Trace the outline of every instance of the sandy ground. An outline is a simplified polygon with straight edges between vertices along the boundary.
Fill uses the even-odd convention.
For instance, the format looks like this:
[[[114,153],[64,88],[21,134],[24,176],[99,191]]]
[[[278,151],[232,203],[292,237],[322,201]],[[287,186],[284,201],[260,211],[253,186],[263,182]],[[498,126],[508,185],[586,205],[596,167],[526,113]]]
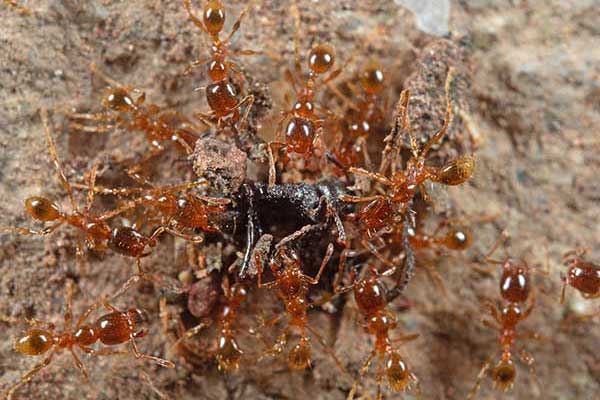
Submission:
[[[504,228],[512,235],[506,252],[542,266],[548,246],[552,277],[535,276],[539,304],[523,326],[546,337],[545,341],[525,340],[523,346],[536,358],[537,383],[521,364],[514,390],[501,398],[595,399],[600,389],[599,320],[560,325],[564,318],[574,312],[592,312],[594,305],[570,291],[566,306],[557,304],[561,253],[577,246],[591,247],[590,260],[600,260],[600,157],[600,52],[594,50],[600,37],[598,1],[476,1],[452,1],[450,24],[452,43],[461,48],[461,114],[453,133],[477,143],[477,171],[474,179],[462,187],[436,190],[436,208],[460,215],[499,214],[493,223],[474,223],[476,245],[462,256],[434,258],[448,293],[444,297],[421,270],[405,293],[413,306],[399,314],[403,332],[419,332],[422,336],[402,349],[420,379],[424,399],[464,399],[483,363],[496,346],[495,333],[479,324],[481,301],[497,298],[497,275],[481,273],[470,267],[477,255],[486,251]],[[191,89],[204,83],[202,75],[183,79],[179,75],[190,61],[207,51],[207,40],[187,19],[180,1],[141,0],[134,2],[108,1],[22,1],[36,10],[36,17],[26,17],[1,4],[0,51],[0,225],[30,226],[22,205],[26,196],[42,194],[59,200],[60,206],[68,208],[67,200],[50,164],[38,111],[42,106],[52,109],[57,148],[69,179],[76,181],[96,160],[119,161],[145,149],[144,140],[127,133],[91,136],[67,130],[62,111],[73,107],[80,111],[98,111],[103,83],[90,75],[89,64],[93,61],[119,82],[145,90],[149,101],[189,113],[206,108],[203,98]],[[104,399],[161,398],[156,390],[172,399],[284,399],[288,398],[343,399],[352,383],[338,374],[331,359],[316,346],[313,369],[301,374],[289,372],[282,359],[243,367],[234,377],[220,374],[208,357],[191,364],[166,351],[174,339],[161,330],[158,303],[163,291],[144,285],[117,300],[118,307],[142,306],[153,318],[150,337],[139,341],[144,351],[171,356],[179,364],[175,370],[165,370],[124,357],[98,359],[83,357],[92,379],[84,381],[66,353],[19,391],[19,398]],[[132,272],[131,262],[115,255],[91,252],[85,267],[80,266],[73,251],[77,236],[67,228],[45,239],[2,235],[0,245],[0,314],[43,319],[61,324],[66,277],[78,282],[73,305],[76,316],[103,293],[112,293]],[[375,40],[367,53],[361,51],[349,71],[371,58],[379,58],[390,75],[389,96],[395,100],[402,88],[413,80],[427,54],[421,51],[438,39],[417,31],[410,13],[390,1],[347,1],[318,3],[301,1],[303,32],[300,45],[306,49],[314,41],[329,41],[343,60],[376,26],[386,26],[386,35]],[[234,42],[236,48],[269,49],[291,62],[293,25],[287,1],[257,1]],[[356,310],[351,301],[337,313],[314,312],[310,320],[326,338],[347,367],[356,372],[372,345],[357,323]],[[36,362],[13,351],[13,340],[23,328],[2,323],[0,338],[0,383],[4,388]],[[283,63],[263,57],[249,57],[239,61],[254,83],[271,88],[274,110],[280,109]],[[187,269],[184,245],[167,238],[147,261],[148,268],[173,278]],[[441,117],[443,91],[439,87],[429,104],[434,127]],[[268,311],[272,297],[256,293],[251,306]],[[364,380],[363,398],[374,398],[374,370]],[[486,379],[479,399],[499,398]],[[229,15],[237,15],[244,6],[238,2],[227,2]],[[182,311],[179,302],[169,300],[169,311]],[[198,347],[213,345],[205,337]],[[167,179],[175,170],[161,171]],[[94,207],[106,206],[100,198]]]

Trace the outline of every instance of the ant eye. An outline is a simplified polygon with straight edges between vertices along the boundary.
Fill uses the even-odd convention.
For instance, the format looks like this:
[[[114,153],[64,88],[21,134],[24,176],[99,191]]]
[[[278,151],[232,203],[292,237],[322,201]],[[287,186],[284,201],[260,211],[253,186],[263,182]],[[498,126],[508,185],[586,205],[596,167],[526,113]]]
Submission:
[[[210,34],[215,35],[221,32],[223,28],[225,20],[225,16],[223,7],[220,1],[216,0],[208,2],[205,7],[204,12],[203,18],[204,24],[207,30]]]
[[[333,65],[335,61],[335,56],[333,48],[327,45],[317,45],[311,49],[308,55],[308,61],[309,67],[311,71],[317,74],[322,74],[328,71]]]
[[[59,210],[57,206],[46,198],[34,196],[26,199],[25,204],[26,209],[29,214],[35,219],[46,222],[51,221],[57,220],[61,215]]]

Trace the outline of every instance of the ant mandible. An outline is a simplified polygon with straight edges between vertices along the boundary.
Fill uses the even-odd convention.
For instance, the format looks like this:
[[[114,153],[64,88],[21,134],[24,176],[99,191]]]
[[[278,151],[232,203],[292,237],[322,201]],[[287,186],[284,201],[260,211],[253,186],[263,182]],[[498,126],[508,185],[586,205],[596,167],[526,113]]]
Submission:
[[[225,117],[231,115],[231,127],[240,120],[240,108],[246,104],[246,109],[238,130],[241,131],[254,101],[254,95],[248,95],[238,102],[238,95],[234,85],[229,79],[229,69],[236,75],[236,80],[242,90],[244,79],[236,64],[226,59],[230,55],[256,55],[262,53],[250,50],[231,51],[228,47],[233,36],[239,29],[243,18],[248,12],[251,4],[246,7],[235,22],[230,33],[225,40],[220,40],[220,35],[223,30],[225,21],[225,10],[221,0],[210,0],[205,4],[201,20],[192,13],[190,0],[184,0],[184,4],[188,17],[197,27],[210,36],[212,41],[211,50],[211,56],[197,59],[184,71],[184,75],[189,74],[193,68],[203,65],[208,61],[208,74],[211,82],[205,89],[207,101],[211,110],[210,114],[196,113],[197,117],[202,121],[210,125],[209,121],[213,118],[217,119],[217,125],[220,127]]]
[[[188,155],[192,153],[194,144],[198,138],[197,134],[188,129],[176,129],[171,126],[171,119],[175,116],[181,118],[185,124],[190,125],[190,122],[177,111],[169,110],[163,111],[157,104],[145,104],[146,96],[144,92],[140,93],[138,97],[134,99],[132,93],[140,90],[124,86],[109,77],[98,69],[95,63],[90,63],[91,72],[101,77],[110,87],[101,101],[102,105],[109,111],[92,114],[86,113],[67,113],[72,119],[102,122],[102,126],[87,126],[80,123],[71,123],[70,127],[84,132],[97,133],[104,133],[117,126],[133,131],[137,130],[144,133],[153,150],[148,156],[156,154],[163,150],[162,141],[172,141],[178,144]],[[121,115],[129,115],[128,120]]]
[[[225,275],[222,282],[222,288],[225,299],[219,310],[217,318],[217,331],[215,357],[217,361],[219,370],[229,373],[238,371],[244,352],[240,347],[235,337],[235,324],[239,316],[238,312],[242,304],[248,296],[248,289],[245,284],[240,282],[230,285],[229,278]],[[209,323],[203,322],[190,329],[175,342],[173,347],[177,346],[184,340],[191,338],[209,325]]]
[[[563,283],[561,291],[560,301],[563,305],[565,298],[567,285],[571,286],[580,292],[583,297],[587,299],[600,298],[600,266],[596,265],[591,262],[587,261],[582,258],[588,250],[584,248],[580,248],[564,253],[563,263],[567,270],[566,275],[561,273],[561,279]]]
[[[144,310],[134,308],[122,311],[109,304],[107,297],[103,298],[102,304],[110,312],[102,316],[91,324],[86,324],[87,319],[99,306],[99,302],[95,303],[86,310],[77,321],[73,328],[72,323],[72,306],[73,284],[69,279],[67,283],[66,306],[64,316],[64,331],[56,333],[54,324],[34,319],[20,319],[3,317],[2,319],[10,323],[23,322],[33,327],[20,335],[15,342],[15,350],[23,355],[34,356],[47,354],[45,358],[32,368],[7,390],[6,398],[10,400],[19,387],[31,380],[31,378],[52,363],[55,353],[68,349],[76,366],[87,380],[88,372],[74,350],[78,349],[92,356],[105,356],[117,354],[127,354],[128,350],[96,349],[89,347],[99,341],[104,345],[111,346],[127,343],[131,344],[131,352],[135,358],[148,360],[154,362],[163,367],[174,368],[174,364],[170,361],[140,352],[136,340],[147,335],[147,329],[138,329],[148,318]]]
[[[26,212],[34,219],[43,222],[53,222],[53,224],[39,231],[27,228],[0,227],[0,232],[14,233],[24,235],[33,235],[42,236],[49,235],[64,224],[71,225],[84,234],[85,241],[88,247],[101,250],[106,249],[106,242],[111,240],[111,230],[106,220],[134,207],[128,204],[111,211],[98,215],[92,214],[90,210],[94,199],[94,190],[88,192],[85,209],[81,212],[75,202],[72,187],[65,175],[56,152],[50,129],[48,117],[46,109],[41,109],[41,118],[46,137],[48,149],[59,179],[68,196],[71,207],[71,213],[63,213],[56,204],[46,197],[36,196],[29,197],[25,201]],[[93,167],[88,176],[89,187],[93,187],[95,182],[97,168]],[[80,255],[83,251],[83,246],[79,243],[77,248]]]
[[[379,172],[371,172],[360,168],[350,167],[349,172],[356,175],[367,177],[389,188],[386,193],[369,196],[342,196],[343,201],[358,203],[369,203],[358,212],[355,217],[358,221],[362,231],[369,237],[375,236],[379,231],[388,229],[393,224],[395,217],[404,215],[407,206],[414,197],[418,188],[426,196],[427,192],[422,184],[427,180],[449,186],[459,185],[465,182],[473,175],[475,163],[473,156],[463,156],[451,161],[440,167],[425,166],[426,157],[431,148],[444,137],[452,120],[452,102],[449,97],[449,87],[451,83],[453,73],[450,69],[446,82],[446,94],[447,108],[443,126],[425,145],[420,151],[416,139],[411,129],[408,119],[408,112],[409,90],[403,91],[399,100],[396,111],[397,119],[383,154]],[[389,178],[383,174],[389,166],[388,156],[392,153],[395,145],[390,143],[396,142],[400,132],[408,129],[411,140],[412,156],[407,162],[405,170],[393,172]]]
[[[324,270],[330,259],[334,249],[333,244],[329,244],[316,276],[311,278],[301,270],[301,261],[297,253],[288,247],[289,243],[299,238],[320,225],[307,225],[284,238],[275,245],[274,253],[269,262],[270,269],[274,278],[273,282],[262,283],[262,262],[260,252],[255,253],[256,263],[258,270],[257,280],[259,288],[276,288],[278,295],[284,304],[288,318],[287,324],[282,333],[271,348],[264,351],[264,355],[269,355],[281,353],[285,347],[293,330],[296,330],[300,337],[299,342],[288,352],[288,366],[294,370],[303,370],[310,367],[312,348],[309,332],[317,338],[324,348],[332,357],[341,371],[346,372],[344,367],[319,333],[309,325],[307,312],[311,305],[307,301],[309,286],[318,284]],[[281,318],[277,318],[269,323],[272,325]]]
[[[421,398],[421,389],[419,380],[409,367],[397,348],[398,344],[410,342],[418,338],[419,334],[406,335],[395,339],[390,339],[390,331],[396,328],[398,324],[396,316],[389,309],[388,293],[380,278],[393,275],[396,271],[395,266],[381,273],[371,264],[369,269],[371,276],[355,280],[356,271],[352,270],[352,277],[353,283],[346,287],[335,287],[335,293],[342,293],[352,290],[360,313],[364,316],[366,331],[375,337],[374,347],[361,368],[348,396],[349,400],[353,399],[355,393],[358,388],[359,382],[368,370],[374,358],[377,357],[378,366],[377,371],[377,399],[381,400],[382,396],[381,388],[384,377],[384,371],[391,389],[395,392],[408,391],[413,383],[416,387],[416,397]]]

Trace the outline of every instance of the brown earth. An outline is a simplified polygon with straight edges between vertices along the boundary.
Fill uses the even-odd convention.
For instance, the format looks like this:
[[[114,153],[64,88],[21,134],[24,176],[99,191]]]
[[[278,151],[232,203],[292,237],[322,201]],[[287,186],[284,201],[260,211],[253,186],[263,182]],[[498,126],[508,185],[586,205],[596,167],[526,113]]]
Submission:
[[[599,321],[561,323],[568,314],[592,311],[595,306],[569,291],[567,306],[557,304],[561,253],[577,246],[591,247],[590,260],[600,260],[600,133],[600,54],[598,50],[600,10],[597,1],[453,1],[449,42],[416,31],[410,13],[391,2],[353,1],[319,2],[300,1],[303,29],[301,48],[308,48],[313,41],[329,41],[343,60],[374,27],[386,26],[386,34],[357,56],[349,70],[376,56],[390,73],[389,97],[395,100],[403,86],[415,91],[413,122],[423,136],[430,134],[443,118],[443,65],[453,64],[461,73],[456,95],[461,111],[450,136],[462,145],[448,155],[477,148],[477,175],[468,184],[447,190],[435,188],[436,210],[467,216],[499,214],[494,223],[474,223],[476,245],[464,255],[435,259],[447,291],[446,299],[420,269],[405,294],[412,306],[399,314],[403,332],[420,332],[421,338],[403,347],[404,354],[421,381],[424,399],[463,399],[473,385],[482,364],[496,346],[495,333],[479,324],[481,301],[497,298],[497,276],[471,269],[472,261],[488,249],[504,228],[512,235],[505,250],[536,265],[544,264],[546,244],[551,262],[551,278],[536,276],[539,303],[524,326],[548,338],[524,341],[524,347],[536,358],[537,384],[520,364],[515,389],[501,398],[595,399],[600,390]],[[202,75],[183,79],[178,74],[197,56],[207,51],[207,39],[188,21],[180,1],[39,1],[21,2],[37,11],[35,16],[24,16],[2,4],[0,8],[0,149],[0,225],[30,226],[21,204],[25,197],[42,193],[68,205],[48,157],[38,109],[53,108],[55,139],[69,179],[77,181],[97,161],[118,162],[146,149],[144,139],[128,133],[92,136],[68,131],[63,115],[66,109],[99,111],[103,83],[90,75],[89,65],[92,61],[118,81],[145,90],[149,101],[189,113],[207,108],[201,95],[191,89],[204,83]],[[288,398],[342,399],[352,383],[339,375],[331,359],[315,345],[314,368],[304,374],[291,373],[281,359],[243,367],[234,377],[221,375],[207,356],[188,364],[167,351],[173,339],[161,330],[158,301],[164,291],[144,285],[116,300],[119,307],[134,305],[147,309],[154,320],[149,337],[139,341],[143,351],[166,355],[179,363],[175,370],[164,370],[123,357],[84,360],[92,378],[85,382],[66,353],[19,391],[18,398],[105,399],[164,398],[249,399]],[[68,228],[44,239],[2,235],[0,245],[0,314],[61,322],[66,277],[77,280],[74,308],[76,316],[102,294],[114,291],[131,273],[131,262],[115,255],[91,252],[83,268],[73,253],[77,236]],[[234,42],[236,48],[270,49],[291,62],[293,25],[287,1],[257,1]],[[323,333],[347,368],[356,372],[372,345],[357,323],[355,306],[349,300],[337,319],[322,311],[311,314],[311,324]],[[286,63],[262,57],[247,57],[240,61],[253,89],[264,95],[262,109],[282,107],[283,69]],[[0,383],[4,389],[36,362],[13,351],[13,340],[24,327],[4,324],[0,338]],[[145,262],[146,268],[174,279],[188,268],[185,244],[167,238]],[[374,367],[364,381],[363,398],[375,397]],[[270,312],[266,294],[255,294],[252,307]],[[167,162],[161,176],[168,179],[184,168]],[[487,379],[478,398],[499,398]],[[238,15],[244,5],[227,1],[229,15]],[[264,119],[262,133],[273,129],[270,119]],[[204,336],[198,347],[213,345]],[[160,396],[143,378],[149,376]],[[111,205],[101,198],[94,207]],[[176,312],[179,308],[169,301],[169,310]],[[255,320],[240,321],[251,326]]]

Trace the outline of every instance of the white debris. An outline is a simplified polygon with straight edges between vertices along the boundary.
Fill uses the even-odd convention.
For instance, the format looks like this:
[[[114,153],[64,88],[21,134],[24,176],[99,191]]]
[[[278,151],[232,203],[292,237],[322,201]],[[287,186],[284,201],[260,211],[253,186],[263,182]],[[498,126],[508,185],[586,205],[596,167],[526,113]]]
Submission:
[[[445,36],[448,32],[448,28],[450,12],[450,0],[395,0],[396,3],[409,9],[415,14],[418,28],[427,33],[439,36]]]

